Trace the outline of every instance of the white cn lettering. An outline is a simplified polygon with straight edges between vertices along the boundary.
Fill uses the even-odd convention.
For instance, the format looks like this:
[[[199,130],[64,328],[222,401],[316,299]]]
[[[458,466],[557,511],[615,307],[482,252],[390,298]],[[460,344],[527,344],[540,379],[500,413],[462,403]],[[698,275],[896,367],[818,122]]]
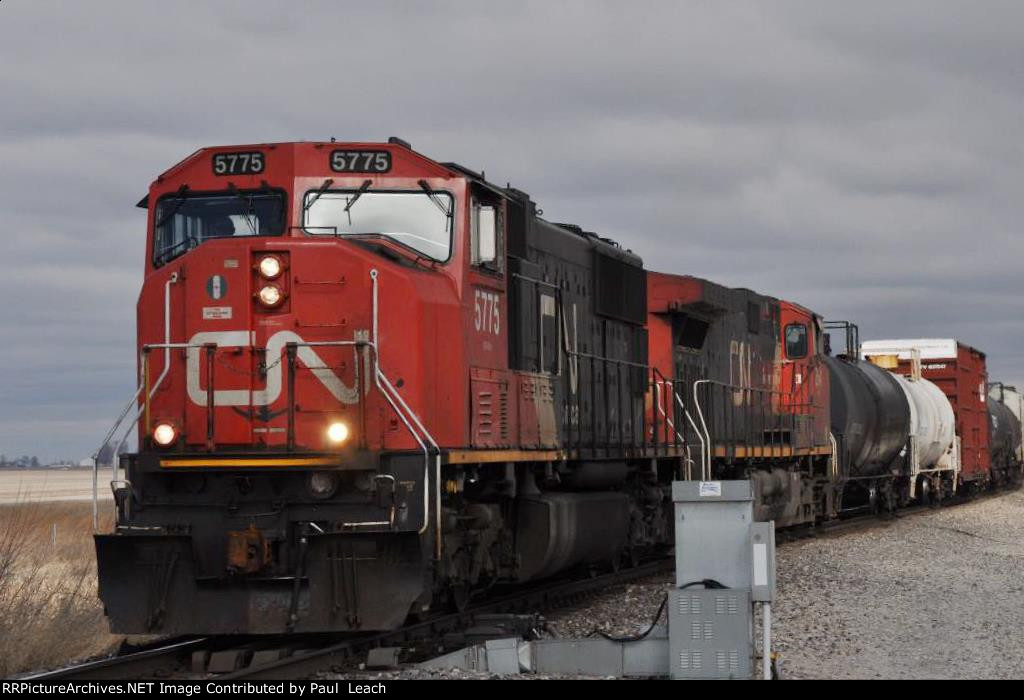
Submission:
[[[282,353],[287,343],[304,343],[303,339],[294,332],[285,330],[276,333],[268,339],[266,350],[267,373],[265,390],[214,390],[213,402],[218,406],[240,406],[247,405],[260,406],[272,404],[279,398],[282,388]],[[199,332],[190,339],[187,354],[187,392],[191,401],[198,405],[207,405],[207,392],[200,385],[200,370],[203,354],[202,345],[215,344],[218,348],[241,347],[250,347],[254,344],[252,332],[247,331],[227,331],[223,332]],[[337,401],[347,404],[355,404],[358,400],[358,390],[345,385],[341,380],[324,362],[312,348],[299,345],[296,352],[298,361],[304,364]],[[369,377],[370,369],[370,358],[367,352],[364,370]],[[361,370],[356,365],[356,373]]]

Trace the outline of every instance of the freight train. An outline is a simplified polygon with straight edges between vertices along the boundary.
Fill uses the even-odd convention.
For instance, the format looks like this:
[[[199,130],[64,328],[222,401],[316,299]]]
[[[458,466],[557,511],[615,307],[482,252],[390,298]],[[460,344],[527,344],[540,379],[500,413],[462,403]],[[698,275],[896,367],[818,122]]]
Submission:
[[[673,536],[669,483],[675,479],[749,478],[755,486],[758,516],[784,526],[818,523],[857,509],[892,509],[914,501],[936,501],[1021,476],[1020,395],[1010,387],[987,384],[983,354],[954,341],[860,344],[854,324],[829,324],[804,306],[694,277],[648,271],[638,256],[594,232],[545,220],[529,195],[453,163],[435,162],[394,137],[385,143],[303,142],[203,148],[157,177],[138,206],[147,209],[145,272],[137,307],[138,387],[104,444],[124,445],[135,433],[139,449],[108,464],[117,517],[112,531],[95,534],[100,594],[113,630],[128,633],[262,633],[384,630],[441,607],[462,608],[473,595],[578,568],[628,565],[668,547]],[[843,352],[831,353],[831,337],[846,334]]]

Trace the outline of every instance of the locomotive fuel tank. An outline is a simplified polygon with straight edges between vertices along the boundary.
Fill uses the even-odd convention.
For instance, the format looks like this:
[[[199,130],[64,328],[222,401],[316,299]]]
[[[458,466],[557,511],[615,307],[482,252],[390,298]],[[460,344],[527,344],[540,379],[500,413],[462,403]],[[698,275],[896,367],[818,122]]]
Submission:
[[[948,399],[936,385],[927,379],[912,379],[896,374],[891,375],[905,392],[910,413],[910,434],[916,438],[919,459],[921,468],[931,468],[937,464],[953,443],[954,435],[955,417],[952,406]]]
[[[892,374],[865,361],[826,357],[832,390],[831,403],[832,429],[840,448],[840,464],[848,477],[875,476],[886,472],[907,442],[911,427],[910,410],[906,394]]]
[[[517,578],[521,581],[545,577],[581,564],[613,561],[626,547],[630,524],[630,503],[627,494],[611,491],[565,493],[551,492],[528,495],[521,500],[519,506],[519,521],[516,536],[520,565]]]

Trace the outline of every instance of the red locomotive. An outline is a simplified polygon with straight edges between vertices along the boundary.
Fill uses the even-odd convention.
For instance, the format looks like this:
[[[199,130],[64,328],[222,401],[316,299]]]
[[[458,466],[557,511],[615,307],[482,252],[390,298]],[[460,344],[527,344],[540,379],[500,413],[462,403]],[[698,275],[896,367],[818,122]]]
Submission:
[[[115,631],[210,634],[389,629],[438,605],[458,606],[495,584],[537,579],[566,569],[632,563],[671,544],[670,482],[676,478],[752,478],[761,515],[786,526],[834,517],[844,508],[914,499],[919,482],[940,483],[957,464],[919,460],[907,397],[890,414],[872,396],[917,396],[886,371],[848,356],[829,358],[821,319],[801,306],[694,278],[646,272],[639,257],[595,233],[543,220],[527,193],[493,184],[458,164],[434,162],[395,138],[385,143],[289,143],[201,149],[158,177],[141,203],[148,213],[145,277],[138,304],[139,389],[110,435],[119,438],[137,428],[139,449],[112,465],[117,518],[114,532],[96,535],[101,596]]]
[[[115,629],[224,632],[303,631],[388,628],[441,599],[460,606],[474,588],[543,576],[571,566],[631,556],[662,541],[668,524],[660,507],[641,511],[636,504],[663,500],[657,486],[673,472],[683,451],[645,410],[647,384],[644,273],[639,259],[606,240],[542,221],[525,193],[496,187],[468,169],[431,161],[394,138],[386,144],[300,143],[202,149],[157,178],[142,204],[149,212],[146,275],[139,301],[139,452],[125,459],[125,479],[117,482],[118,525],[114,534],[97,536],[101,592]]]
[[[836,509],[830,467],[833,451],[829,430],[829,375],[823,358],[824,342],[821,319],[805,308],[744,289],[730,289],[707,280],[652,272],[648,274],[651,363],[673,379],[673,389],[678,396],[676,421],[682,426],[691,461],[696,454],[700,459],[699,478],[751,478],[760,519],[774,519],[780,527],[814,522],[831,516]]]

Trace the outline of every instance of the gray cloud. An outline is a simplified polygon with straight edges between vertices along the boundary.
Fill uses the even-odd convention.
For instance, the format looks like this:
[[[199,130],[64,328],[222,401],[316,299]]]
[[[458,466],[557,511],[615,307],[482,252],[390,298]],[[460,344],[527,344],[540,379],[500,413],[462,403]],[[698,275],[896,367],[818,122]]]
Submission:
[[[381,139],[397,133],[430,157],[458,161],[530,192],[553,221],[572,221],[618,239],[658,269],[694,274],[796,300],[830,317],[860,321],[864,337],[954,334],[988,352],[992,377],[1024,385],[1021,204],[1024,45],[1018,40],[1024,7],[1017,2],[777,3],[649,2],[631,6],[608,2],[443,3],[55,3],[0,3],[0,196],[6,269],[0,280],[0,451],[54,457],[87,455],[134,386],[134,307],[141,276],[145,217],[132,206],[156,175],[203,145],[304,139]]]

